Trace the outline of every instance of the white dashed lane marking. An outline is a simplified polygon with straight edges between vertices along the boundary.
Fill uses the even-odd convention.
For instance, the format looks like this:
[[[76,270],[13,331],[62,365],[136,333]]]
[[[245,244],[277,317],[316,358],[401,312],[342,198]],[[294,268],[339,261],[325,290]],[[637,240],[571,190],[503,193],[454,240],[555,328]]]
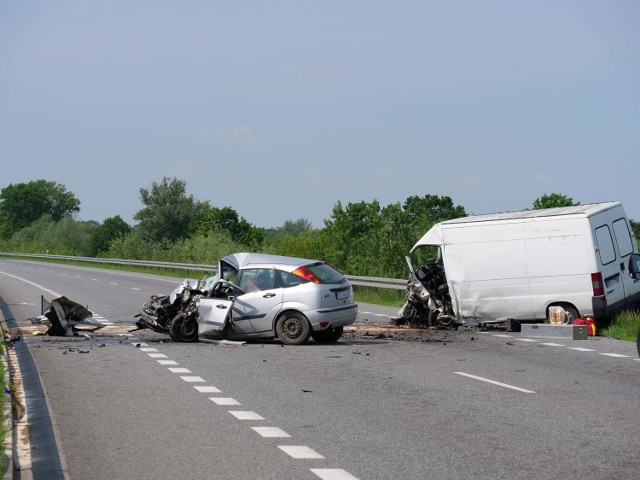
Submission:
[[[264,420],[264,418],[258,414],[252,411],[235,411],[231,410],[228,412],[239,420]]]
[[[278,427],[250,427],[255,431],[263,437],[268,438],[290,438],[291,436]]]
[[[202,393],[221,393],[221,391],[217,388],[213,386],[194,386],[194,388],[198,391]]]
[[[214,402],[216,405],[223,406],[234,406],[241,405],[241,403],[236,400],[232,398],[218,397],[210,397],[210,400]]]
[[[277,447],[295,459],[323,459],[324,457],[310,448],[306,446],[282,445]]]
[[[171,365],[176,367],[167,369],[173,373],[192,373],[186,368],[178,367],[178,362],[168,359],[166,355],[158,352],[156,348],[150,347],[145,343],[140,343],[132,338],[132,344],[162,365]],[[313,459],[322,459],[326,458],[306,445],[279,445],[278,448],[294,459],[298,460]],[[319,468],[309,470],[322,480],[359,480],[354,476],[342,469],[328,468]],[[292,438],[289,434],[277,427],[265,426],[250,427],[263,438]],[[245,421],[261,421],[265,418],[253,411],[247,410],[228,410],[228,412],[238,420]],[[240,402],[230,397],[215,397],[208,397],[213,403],[219,406],[239,406]],[[211,394],[222,393],[217,387],[209,385],[192,385],[198,392]],[[205,383],[204,378],[197,376],[180,376],[183,381],[190,383]],[[128,336],[134,337],[129,333]]]
[[[588,348],[582,347],[568,347],[567,345],[550,342],[541,342],[540,345],[548,346],[553,347],[566,347],[567,349],[579,352],[596,352],[596,350]],[[622,354],[614,353],[598,353],[599,355],[606,356],[613,358],[631,358],[631,356]],[[538,341],[537,339],[525,338],[514,338],[518,341],[537,343]],[[507,338],[513,338],[509,335],[503,334],[492,334],[496,337]],[[483,333],[482,331],[477,333]],[[634,359],[639,361],[640,359]]]
[[[316,475],[322,480],[358,480],[358,479],[346,471],[342,469],[310,469],[310,471]]]
[[[477,376],[462,372],[453,372],[456,374],[477,380],[495,385],[514,390],[524,393],[535,393],[534,391],[496,381],[482,377]]]
[[[179,368],[169,368],[168,370],[173,373],[180,373],[187,374],[192,373],[189,369],[185,368],[181,368],[177,367]]]

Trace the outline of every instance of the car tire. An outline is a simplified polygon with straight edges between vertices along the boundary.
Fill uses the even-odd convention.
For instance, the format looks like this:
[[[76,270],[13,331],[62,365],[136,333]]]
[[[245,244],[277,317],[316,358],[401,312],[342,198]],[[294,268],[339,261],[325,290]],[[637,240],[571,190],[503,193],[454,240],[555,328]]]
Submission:
[[[286,312],[277,319],[275,328],[277,337],[286,345],[300,345],[305,343],[311,335],[311,327],[306,317],[298,312]]]
[[[341,337],[343,333],[343,326],[338,327],[325,329],[326,330],[315,331],[311,333],[311,337],[313,338],[315,342],[320,343],[326,344],[333,343],[337,342]]]
[[[169,335],[173,341],[180,342],[194,342],[198,340],[198,326],[194,315],[187,317],[185,313],[181,312],[174,317],[171,322],[169,328]]]

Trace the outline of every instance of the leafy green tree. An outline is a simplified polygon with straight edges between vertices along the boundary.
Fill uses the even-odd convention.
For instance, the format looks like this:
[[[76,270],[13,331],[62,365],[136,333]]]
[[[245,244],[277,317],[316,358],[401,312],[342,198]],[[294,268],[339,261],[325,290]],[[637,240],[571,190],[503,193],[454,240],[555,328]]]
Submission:
[[[164,177],[160,183],[153,182],[150,189],[140,188],[140,198],[145,207],[134,215],[134,219],[139,221],[138,227],[141,239],[155,242],[174,242],[189,235],[189,227],[193,218],[198,215],[199,211],[206,207],[206,202],[201,202],[186,193],[186,181]]]
[[[94,221],[77,221],[70,217],[66,217],[56,222],[50,214],[41,217],[30,225],[16,233],[7,242],[7,246],[10,251],[29,253],[48,253],[60,255],[88,256],[90,239],[98,224]]]
[[[263,229],[256,227],[239,215],[237,211],[230,207],[217,208],[208,205],[200,210],[197,215],[192,220],[190,227],[191,234],[206,234],[217,231],[225,231],[229,233],[234,241],[245,245],[249,247],[258,247],[264,240]]]
[[[95,229],[90,240],[90,254],[93,256],[97,256],[107,251],[111,242],[118,237],[128,235],[132,229],[119,215],[105,219],[103,223]]]
[[[280,229],[282,233],[286,235],[290,235],[293,237],[297,237],[305,233],[309,232],[312,228],[312,224],[308,219],[304,218],[300,218],[296,220],[286,220],[284,224]]]
[[[533,202],[533,209],[541,209],[559,207],[564,207],[578,205],[580,204],[580,202],[576,202],[570,197],[561,194],[555,193],[549,194],[544,194]]]
[[[630,225],[632,229],[637,242],[640,249],[640,222],[634,221],[633,219],[629,219]]]
[[[11,184],[0,191],[0,235],[5,239],[9,238],[15,233],[30,225],[44,215],[50,215],[52,220],[56,222],[75,213],[80,211],[80,201],[62,185],[55,182],[43,180],[37,180],[26,183]]]
[[[429,195],[423,197],[413,196],[407,198],[403,205],[398,202],[382,208],[378,201],[350,203],[345,207],[339,202],[334,206],[330,220],[325,220],[325,227],[322,233],[324,253],[324,258],[338,268],[350,274],[370,276],[393,277],[405,277],[407,268],[404,259],[413,245],[434,223],[467,215],[463,207],[454,205],[450,197]]]

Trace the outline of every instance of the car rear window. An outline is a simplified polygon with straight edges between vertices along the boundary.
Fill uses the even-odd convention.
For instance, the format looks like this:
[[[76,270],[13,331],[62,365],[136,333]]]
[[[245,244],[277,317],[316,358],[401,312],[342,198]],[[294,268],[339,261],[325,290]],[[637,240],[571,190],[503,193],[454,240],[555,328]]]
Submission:
[[[346,281],[345,277],[333,268],[325,263],[316,263],[318,264],[309,265],[305,267],[314,274],[322,284],[335,284],[342,283]]]

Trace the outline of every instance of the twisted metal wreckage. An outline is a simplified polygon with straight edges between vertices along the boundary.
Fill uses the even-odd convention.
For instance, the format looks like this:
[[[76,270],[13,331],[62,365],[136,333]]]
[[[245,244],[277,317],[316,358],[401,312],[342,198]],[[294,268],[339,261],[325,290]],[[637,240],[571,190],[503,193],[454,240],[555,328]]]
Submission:
[[[58,297],[50,301],[45,300],[44,296],[41,296],[41,315],[35,318],[29,319],[33,325],[42,324],[50,326],[44,334],[52,336],[76,336],[78,330],[87,331],[94,331],[104,327],[105,325],[92,322],[91,320],[93,313],[85,307],[75,302],[64,296]]]

